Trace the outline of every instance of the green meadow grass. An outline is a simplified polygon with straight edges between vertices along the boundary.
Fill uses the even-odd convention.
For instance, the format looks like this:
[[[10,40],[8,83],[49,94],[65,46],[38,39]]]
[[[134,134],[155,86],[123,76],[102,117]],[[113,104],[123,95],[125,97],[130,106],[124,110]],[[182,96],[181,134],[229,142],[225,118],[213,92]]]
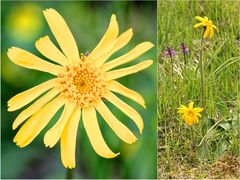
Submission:
[[[240,104],[239,89],[240,42],[239,19],[240,6],[238,1],[158,1],[158,58],[159,62],[158,81],[158,167],[158,174],[159,178],[239,178],[239,150],[240,146],[239,139],[239,126],[240,122],[239,111]],[[203,48],[203,59],[205,64],[204,73],[205,84],[204,95],[205,93],[203,118],[200,118],[200,122],[191,128],[182,121],[177,113],[177,109],[181,104],[186,105],[192,100],[195,102],[194,106],[197,107],[201,106],[200,93],[200,72],[198,67],[200,43],[202,28],[193,29],[193,25],[199,22],[193,17],[198,16],[207,16],[219,28],[219,33],[215,33],[214,37],[210,40],[204,41]],[[167,47],[174,48],[177,53],[174,59],[174,76],[172,81],[171,72],[171,60],[165,57],[164,52]],[[187,61],[186,67],[180,49],[180,43],[185,43],[191,51],[186,57]]]

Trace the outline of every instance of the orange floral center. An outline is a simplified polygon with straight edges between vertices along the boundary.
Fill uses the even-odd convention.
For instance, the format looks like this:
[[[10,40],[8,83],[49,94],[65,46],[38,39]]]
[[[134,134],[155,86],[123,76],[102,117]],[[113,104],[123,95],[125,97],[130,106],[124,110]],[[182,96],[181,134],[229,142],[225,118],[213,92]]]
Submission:
[[[95,67],[94,67],[92,63],[87,61],[85,56],[82,56],[81,59],[80,63],[76,66],[71,67],[67,66],[64,73],[59,74],[59,78],[61,85],[62,91],[61,93],[69,100],[76,104],[82,108],[87,108],[92,106],[104,96],[106,89],[106,83],[104,80],[103,74],[100,70]]]
[[[188,115],[192,117],[195,116],[194,112],[192,110],[188,110]]]

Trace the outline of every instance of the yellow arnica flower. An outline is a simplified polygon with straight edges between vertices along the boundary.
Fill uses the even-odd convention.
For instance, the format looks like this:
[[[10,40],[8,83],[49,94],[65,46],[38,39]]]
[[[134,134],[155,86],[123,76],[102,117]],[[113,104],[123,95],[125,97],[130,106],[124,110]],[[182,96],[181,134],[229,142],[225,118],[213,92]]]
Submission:
[[[209,17],[203,17],[205,18],[198,16],[194,17],[201,22],[196,24],[195,23],[194,28],[199,28],[197,27],[203,26],[204,30],[203,36],[204,38],[208,38],[208,37],[212,38],[214,34],[214,32],[213,28],[214,28],[218,31],[217,27],[214,25],[213,25],[212,21],[207,18]]]
[[[104,140],[97,121],[96,111],[100,112],[99,113],[120,139],[129,144],[134,143],[137,139],[135,135],[122,123],[116,118],[105,104],[103,100],[107,100],[132,119],[142,133],[144,124],[140,114],[126,103],[117,97],[114,93],[122,95],[136,102],[145,108],[145,103],[143,97],[138,93],[128,88],[116,81],[118,78],[141,71],[152,64],[153,60],[147,60],[130,67],[112,70],[112,69],[129,62],[135,59],[153,47],[153,43],[145,42],[139,44],[127,53],[115,59],[107,61],[111,55],[124,46],[129,42],[133,35],[132,28],[119,35],[119,29],[117,20],[115,15],[112,15],[108,29],[96,47],[89,55],[80,54],[76,43],[73,36],[66,23],[59,13],[53,9],[46,9],[43,13],[53,34],[57,41],[61,49],[60,51],[53,43],[47,35],[36,41],[35,45],[39,52],[54,63],[48,62],[40,58],[25,50],[15,47],[10,48],[7,53],[10,60],[16,64],[26,68],[33,69],[49,73],[56,77],[21,93],[16,95],[8,101],[8,111],[14,111],[19,109],[33,101],[33,103],[19,114],[13,124],[13,129],[15,129],[26,120],[17,133],[13,141],[20,147],[25,147],[44,129],[51,119],[60,108],[64,106],[63,111],[57,123],[44,135],[44,144],[48,147],[53,147],[60,139],[61,155],[62,164],[67,168],[75,168],[75,149],[78,125],[82,116],[83,124],[91,144],[96,153],[105,158],[115,158],[119,153],[112,152]]]
[[[185,120],[186,124],[190,126],[194,125],[192,124],[197,124],[199,122],[199,118],[197,117],[201,117],[201,114],[200,114],[203,110],[203,108],[197,107],[198,108],[193,108],[193,106],[194,102],[190,102],[189,105],[189,107],[187,107],[183,105],[182,105],[178,108],[178,112],[181,116],[182,119]]]

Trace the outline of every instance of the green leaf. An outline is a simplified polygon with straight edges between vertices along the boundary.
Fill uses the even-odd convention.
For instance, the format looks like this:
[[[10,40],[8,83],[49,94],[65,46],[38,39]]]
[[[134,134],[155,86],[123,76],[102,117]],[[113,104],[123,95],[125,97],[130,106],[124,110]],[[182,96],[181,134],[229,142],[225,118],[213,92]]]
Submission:
[[[197,150],[197,155],[198,159],[204,161],[208,160],[209,150],[208,144],[206,142],[205,140]]]
[[[227,151],[228,144],[226,140],[221,140],[216,144],[216,148],[214,150],[214,154],[213,152],[214,158],[215,159],[216,159],[220,156],[225,152],[226,149]]]
[[[231,128],[230,124],[227,122],[223,122],[218,125],[223,128],[223,129],[227,131],[228,130]]]

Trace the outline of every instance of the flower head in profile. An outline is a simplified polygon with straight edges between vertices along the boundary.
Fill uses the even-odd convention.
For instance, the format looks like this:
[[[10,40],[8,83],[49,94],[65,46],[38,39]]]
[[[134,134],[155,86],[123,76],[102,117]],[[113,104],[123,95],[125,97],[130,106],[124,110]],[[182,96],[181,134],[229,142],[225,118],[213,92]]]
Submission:
[[[192,102],[194,101],[190,102],[188,107],[187,107],[183,105],[181,105],[178,109],[178,113],[180,114],[182,119],[185,120],[186,124],[190,126],[194,125],[192,124],[197,124],[199,121],[199,117],[201,117],[201,114],[200,114],[203,110],[203,108],[197,107],[198,108],[193,108],[193,106],[194,102]]]
[[[168,57],[172,58],[175,57],[176,53],[174,49],[169,47],[168,47],[165,52],[165,56]]]
[[[209,17],[203,17],[205,18],[198,16],[194,17],[201,22],[196,24],[195,23],[194,28],[199,28],[197,27],[203,26],[204,29],[203,38],[208,38],[208,37],[212,38],[214,34],[214,32],[213,28],[217,30],[218,31],[217,27],[214,25],[213,25],[212,21],[207,18]]]
[[[114,115],[106,105],[103,99],[108,101],[133,120],[142,134],[144,125],[140,114],[134,109],[115,95],[115,93],[122,95],[136,102],[145,108],[145,103],[143,97],[138,93],[128,88],[116,81],[117,79],[142,70],[148,67],[152,64],[153,60],[147,60],[132,66],[125,68],[115,69],[119,66],[129,62],[135,59],[153,47],[153,44],[149,42],[140,43],[127,53],[115,59],[107,61],[111,55],[126,45],[133,36],[132,28],[119,35],[119,29],[117,20],[115,15],[112,15],[108,29],[96,47],[89,53],[80,53],[74,38],[66,23],[60,14],[55,9],[48,9],[44,11],[44,15],[53,34],[61,49],[54,45],[49,36],[45,36],[36,41],[35,45],[39,52],[53,63],[44,60],[25,50],[15,47],[10,48],[7,54],[11,61],[18,65],[31,69],[42,71],[54,75],[55,77],[15,96],[8,101],[8,111],[14,111],[19,109],[32,102],[34,102],[18,115],[13,124],[13,129],[24,123],[19,130],[14,138],[14,142],[20,147],[24,147],[31,143],[34,139],[47,125],[58,110],[63,107],[63,111],[60,117],[56,123],[44,136],[44,144],[49,147],[53,147],[60,140],[62,164],[67,168],[75,168],[75,151],[77,131],[81,116],[83,124],[91,144],[96,153],[105,158],[115,158],[120,153],[115,153],[109,148],[104,139],[100,130],[96,114],[96,110],[99,113],[120,139],[129,144],[134,143],[137,139],[135,135],[122,123]]]

